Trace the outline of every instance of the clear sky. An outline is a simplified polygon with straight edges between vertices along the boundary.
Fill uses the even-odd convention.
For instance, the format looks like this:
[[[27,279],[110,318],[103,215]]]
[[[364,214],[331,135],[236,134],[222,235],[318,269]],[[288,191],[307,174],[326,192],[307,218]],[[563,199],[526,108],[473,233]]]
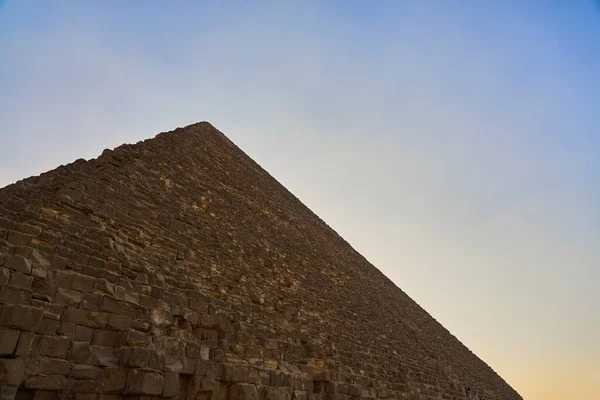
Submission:
[[[81,158],[96,157],[105,149],[147,138],[161,132],[206,119],[221,130],[339,232],[351,244],[508,381],[528,400],[598,399],[600,388],[600,5],[591,1],[317,1],[228,2],[104,1],[99,2],[0,0],[0,186]]]

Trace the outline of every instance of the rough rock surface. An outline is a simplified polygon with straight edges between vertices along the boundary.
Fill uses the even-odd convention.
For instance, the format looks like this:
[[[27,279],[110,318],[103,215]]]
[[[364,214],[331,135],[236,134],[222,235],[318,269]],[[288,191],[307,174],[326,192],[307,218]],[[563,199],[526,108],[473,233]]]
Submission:
[[[522,399],[509,385],[258,165],[209,123],[198,123],[134,145],[124,145],[91,161],[78,160],[37,177],[29,178],[0,190],[0,400],[36,399],[116,400],[125,397],[136,398],[314,400],[374,398],[391,399],[465,399],[465,387],[471,387],[470,398]]]

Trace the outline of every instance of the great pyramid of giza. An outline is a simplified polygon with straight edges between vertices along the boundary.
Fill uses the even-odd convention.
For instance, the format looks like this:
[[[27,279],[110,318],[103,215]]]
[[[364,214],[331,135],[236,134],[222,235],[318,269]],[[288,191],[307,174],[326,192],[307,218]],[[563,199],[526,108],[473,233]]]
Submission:
[[[96,160],[81,160],[0,189],[0,400],[27,399],[117,400],[122,398],[223,399],[459,399],[516,400],[522,397],[490,368],[296,198],[209,123],[204,122],[157,135],[154,139],[105,151]]]

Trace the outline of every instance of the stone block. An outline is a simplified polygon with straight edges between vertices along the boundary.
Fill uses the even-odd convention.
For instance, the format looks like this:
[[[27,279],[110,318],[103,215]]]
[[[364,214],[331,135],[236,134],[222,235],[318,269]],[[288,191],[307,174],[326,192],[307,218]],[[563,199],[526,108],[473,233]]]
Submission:
[[[97,329],[93,331],[92,344],[100,346],[108,347],[112,347],[116,340],[117,335],[115,331],[103,329]]]
[[[14,400],[16,396],[18,388],[13,386],[0,386],[0,400]]]
[[[16,304],[4,304],[0,313],[0,326],[15,328],[28,331],[35,331],[41,322],[43,314],[43,310],[28,306]]]
[[[258,400],[258,396],[255,385],[244,383],[239,383],[231,386],[228,398],[232,400]]]
[[[9,304],[26,304],[32,298],[32,293],[28,290],[23,288],[19,288],[12,286],[5,285],[0,288],[0,303]]]
[[[28,363],[26,370],[26,376],[45,375],[49,375],[53,374],[60,375],[68,375],[71,371],[71,363],[65,360],[58,359],[54,358],[38,357]]]
[[[60,375],[42,375],[29,377],[23,382],[23,387],[28,389],[45,390],[50,390],[55,391],[64,389],[67,385],[67,380],[64,376]]]
[[[0,385],[19,386],[25,376],[26,360],[22,359],[0,359]]]
[[[8,257],[5,261],[3,267],[18,271],[23,273],[27,275],[31,275],[32,265],[32,261],[20,255],[15,254]]]
[[[93,393],[97,393],[99,389],[99,383],[97,380],[83,379],[77,380],[71,380],[71,390],[76,393],[87,393],[91,394]]]
[[[125,316],[113,314],[110,314],[107,324],[107,327],[111,329],[120,330],[125,330],[129,328],[131,320],[131,318]]]
[[[74,339],[75,341],[80,342],[84,342],[89,343],[91,342],[94,331],[94,330],[88,327],[81,325],[77,325],[75,328]]]
[[[108,320],[110,314],[103,312],[86,311],[86,326],[96,328],[102,328],[106,327]]]
[[[123,346],[151,346],[151,340],[150,335],[146,333],[140,332],[130,329],[119,332],[117,340],[117,344]]]
[[[87,379],[98,380],[103,377],[103,369],[99,367],[87,365],[79,364],[75,364],[72,368],[70,376],[76,379]]]
[[[105,369],[104,367],[102,380],[100,382],[99,388],[102,393],[118,393],[122,392],[125,388],[127,383],[128,375],[127,369],[119,367],[109,367]]]
[[[58,255],[54,255],[51,262],[51,266],[53,270],[64,270],[66,267],[68,261],[69,260],[65,258]]]
[[[292,394],[292,400],[308,400],[308,396],[307,392],[303,391],[294,391]]]
[[[9,279],[9,270],[5,268],[0,268],[0,285],[5,285],[8,283]]]
[[[178,373],[166,372],[164,375],[164,386],[162,396],[165,397],[174,397],[179,395],[180,391],[179,380],[180,382],[180,377]]]
[[[33,351],[35,346],[37,345],[37,341],[39,340],[39,336],[34,334],[33,332],[21,332],[17,346],[14,355],[17,357],[26,357],[30,355]]]
[[[140,298],[139,294],[131,290],[128,290],[121,286],[116,286],[115,289],[115,298],[118,300],[124,301],[132,304],[139,305]]]
[[[148,363],[148,367],[152,369],[161,370],[165,370],[166,362],[164,353],[153,349],[150,349],[150,357]]]
[[[112,296],[114,296],[115,290],[115,285],[109,282],[104,278],[100,278],[95,282],[94,287],[94,288],[98,290],[106,293]]]
[[[223,380],[227,382],[236,382],[243,383],[247,382],[248,377],[249,373],[249,369],[246,365],[232,364],[226,363],[224,366]]]
[[[47,278],[48,272],[47,268],[44,268],[38,265],[33,264],[35,265],[32,266],[32,271],[31,275],[32,277],[43,281]]]
[[[20,246],[25,246],[29,244],[31,237],[31,236],[23,233],[11,230],[10,230],[8,234],[7,241],[12,244]]]
[[[77,393],[74,393],[74,395],[73,400],[97,400],[98,395],[95,393],[90,393],[81,392]]]
[[[126,367],[133,367],[142,368],[147,366],[150,358],[150,352],[148,349],[140,347],[124,347],[119,350],[119,360],[121,364]]]
[[[75,274],[72,276],[71,289],[89,293],[93,291],[96,278],[82,274]]]
[[[40,355],[44,356],[60,358],[66,358],[70,345],[70,341],[68,337],[58,336],[41,336],[39,342],[38,347],[38,351]]]
[[[57,304],[77,307],[81,302],[83,297],[82,293],[78,291],[65,288],[59,287],[56,292],[55,300]]]
[[[17,344],[19,339],[20,331],[18,330],[4,328],[0,328],[0,356],[4,357],[8,357],[12,356],[16,349]]]
[[[16,223],[14,229],[17,231],[25,234],[30,235],[37,237],[41,235],[42,230],[40,227],[25,223]]]
[[[71,322],[66,321],[62,321],[59,326],[57,330],[60,335],[68,337],[73,340],[75,335],[75,330],[77,325]]]
[[[10,275],[9,284],[10,285],[20,288],[31,288],[33,282],[33,278],[30,276],[18,271],[15,271]]]
[[[158,395],[162,394],[164,386],[164,378],[161,372],[152,370],[130,369],[127,376],[127,383],[124,394],[131,395]]]
[[[118,366],[118,360],[116,357],[112,348],[92,345],[91,348],[91,358],[89,362],[90,365],[109,367]]]
[[[56,332],[60,323],[60,321],[52,318],[42,318],[42,320],[36,332],[43,335],[51,335],[56,334]]]
[[[224,364],[207,361],[198,361],[196,364],[195,374],[202,376],[206,376],[208,378],[212,379],[219,380],[223,379],[224,371],[225,369]]]
[[[75,363],[80,364],[90,364],[92,357],[92,349],[90,344],[85,342],[80,342],[74,341],[71,345],[71,358]]]

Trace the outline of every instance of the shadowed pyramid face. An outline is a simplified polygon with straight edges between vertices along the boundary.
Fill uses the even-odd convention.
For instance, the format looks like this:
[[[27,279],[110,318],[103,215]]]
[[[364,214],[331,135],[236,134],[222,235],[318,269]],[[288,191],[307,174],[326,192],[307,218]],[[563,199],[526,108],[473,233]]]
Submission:
[[[305,206],[209,123],[198,123],[134,145],[124,145],[91,161],[81,160],[0,190],[0,380],[2,400],[25,396],[84,398],[135,396],[206,399],[245,399],[462,398],[475,392],[487,400],[522,398],[506,383]]]

